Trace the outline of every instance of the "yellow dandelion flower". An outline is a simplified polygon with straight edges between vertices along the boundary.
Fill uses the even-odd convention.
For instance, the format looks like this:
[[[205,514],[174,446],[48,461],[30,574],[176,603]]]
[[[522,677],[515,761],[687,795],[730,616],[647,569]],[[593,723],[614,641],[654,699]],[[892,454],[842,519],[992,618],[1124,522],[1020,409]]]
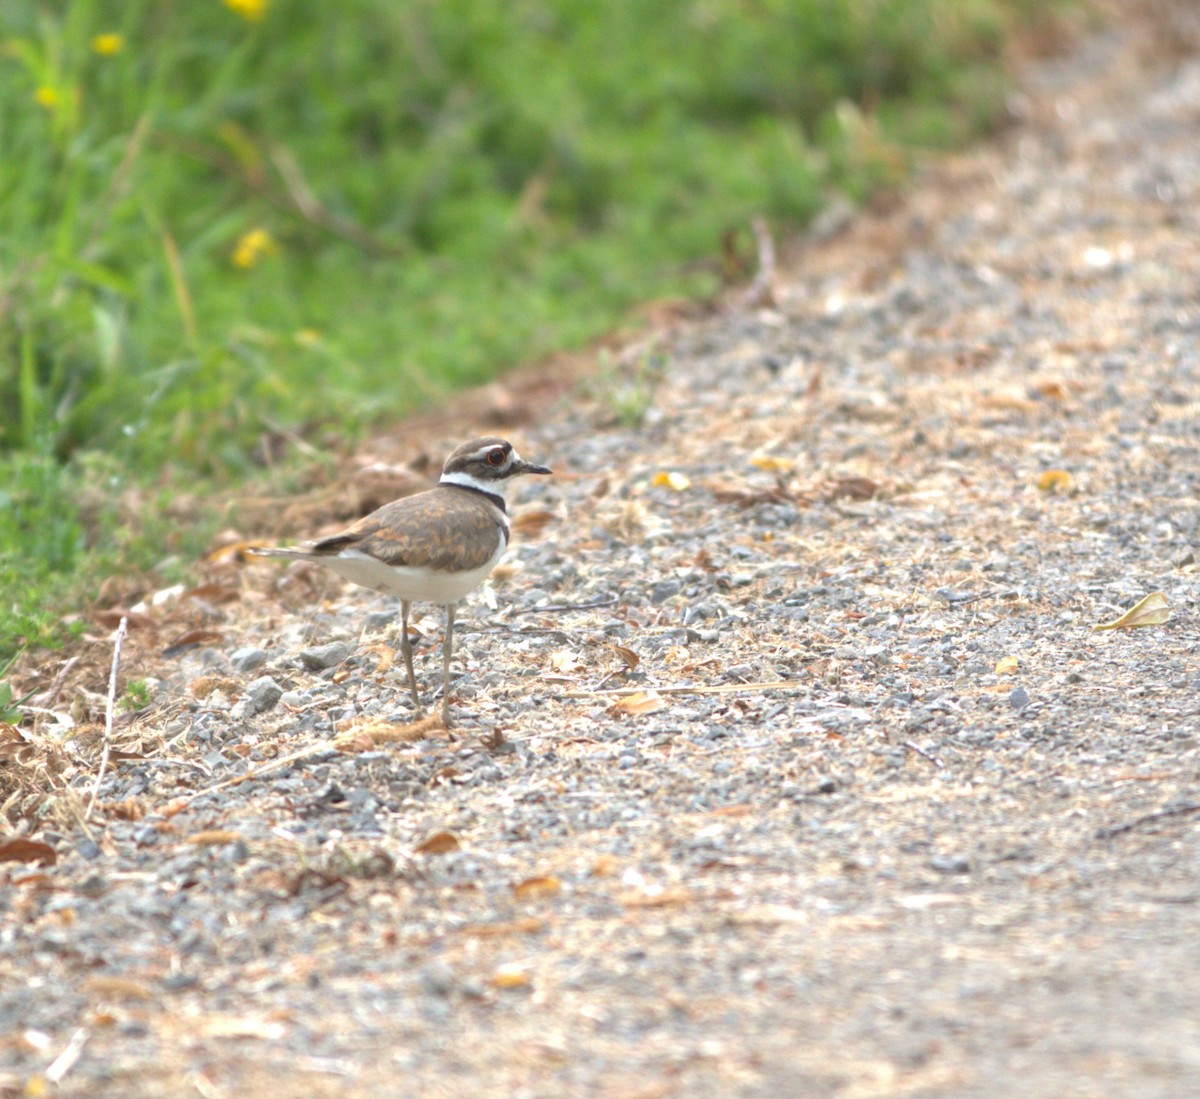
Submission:
[[[249,22],[255,22],[260,21],[264,18],[268,4],[268,0],[223,0],[226,7]]]
[[[101,56],[112,56],[120,52],[124,45],[123,38],[119,33],[109,33],[96,34],[91,40],[90,45],[93,52]]]
[[[49,111],[55,110],[58,106],[60,102],[60,96],[58,92],[54,87],[47,85],[42,85],[37,88],[34,94],[34,98],[37,104]]]
[[[278,245],[268,231],[259,226],[243,233],[237,240],[231,256],[233,265],[242,269],[250,269],[266,256],[273,254],[278,250]]]

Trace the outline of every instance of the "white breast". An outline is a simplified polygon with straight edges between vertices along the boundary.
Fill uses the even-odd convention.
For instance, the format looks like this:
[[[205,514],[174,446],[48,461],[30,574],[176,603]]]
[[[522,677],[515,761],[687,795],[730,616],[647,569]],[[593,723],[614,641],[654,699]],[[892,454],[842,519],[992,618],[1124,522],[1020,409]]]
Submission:
[[[350,582],[409,601],[422,601],[446,605],[457,602],[482,583],[502,557],[506,548],[506,541],[502,538],[495,553],[483,566],[463,573],[402,566],[394,568],[356,549],[346,549],[333,556],[323,556],[319,560]]]

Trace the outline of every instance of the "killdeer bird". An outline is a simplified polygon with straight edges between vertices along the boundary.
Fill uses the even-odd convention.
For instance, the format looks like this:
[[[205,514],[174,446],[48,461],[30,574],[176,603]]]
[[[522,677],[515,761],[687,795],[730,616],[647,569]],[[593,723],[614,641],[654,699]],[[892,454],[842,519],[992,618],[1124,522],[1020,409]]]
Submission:
[[[443,678],[442,721],[449,725],[449,675],[456,604],[489,575],[507,548],[510,532],[503,491],[513,478],[526,474],[551,474],[551,469],[524,461],[507,440],[487,435],[461,444],[447,458],[437,487],[388,503],[342,531],[297,548],[253,548],[251,554],[320,562],[355,584],[395,596],[401,601],[401,648],[415,707],[420,708],[407,625],[412,601],[428,601],[443,605],[447,616],[443,648]]]

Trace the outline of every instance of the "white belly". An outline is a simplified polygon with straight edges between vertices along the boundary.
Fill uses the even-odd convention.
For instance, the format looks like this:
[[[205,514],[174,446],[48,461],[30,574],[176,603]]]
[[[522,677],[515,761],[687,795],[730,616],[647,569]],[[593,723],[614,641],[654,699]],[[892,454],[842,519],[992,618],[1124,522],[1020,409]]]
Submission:
[[[484,581],[501,558],[506,548],[502,542],[493,557],[481,567],[465,572],[454,572],[408,567],[391,567],[356,549],[343,550],[335,556],[323,557],[319,560],[348,580],[361,586],[388,594],[406,601],[420,601],[444,604],[456,603]]]

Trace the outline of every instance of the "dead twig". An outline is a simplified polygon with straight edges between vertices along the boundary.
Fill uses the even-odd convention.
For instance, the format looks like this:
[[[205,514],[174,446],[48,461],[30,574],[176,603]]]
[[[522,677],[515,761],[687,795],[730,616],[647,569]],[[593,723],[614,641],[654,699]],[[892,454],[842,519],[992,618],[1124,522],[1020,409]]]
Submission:
[[[188,802],[198,797],[209,794],[252,780],[289,764],[319,753],[337,750],[331,742],[323,741],[284,756],[271,760],[230,779],[224,780],[212,786],[196,790],[184,796],[183,801]]]
[[[283,212],[294,215],[323,231],[347,241],[371,255],[387,258],[398,258],[406,254],[407,249],[402,242],[384,239],[321,206],[303,179],[295,162],[286,152],[282,156],[278,148],[268,151],[270,161],[283,184],[283,193],[268,180],[265,173],[246,170],[233,158],[205,143],[173,135],[154,134],[155,140],[230,177]]]
[[[716,694],[739,693],[774,690],[792,690],[801,688],[804,684],[797,680],[737,684],[659,685],[644,684],[640,686],[567,692],[559,697],[566,699],[577,699],[607,696],[626,696],[646,692],[655,692],[659,694]]]
[[[939,769],[944,769],[945,765],[943,761],[917,745],[911,741],[903,741],[902,746],[924,758],[933,764]]]
[[[1170,818],[1200,813],[1200,803],[1189,803],[1171,807],[1142,815],[1122,824],[1101,829],[1096,832],[1096,839],[1109,839],[1133,830],[1143,825]]]
[[[554,604],[529,608],[520,608],[510,613],[514,616],[537,613],[557,613],[575,610],[584,610],[610,606],[618,603],[618,596],[610,595],[590,602]]]
[[[752,222],[752,230],[755,240],[758,264],[757,272],[744,297],[744,304],[748,307],[770,307],[775,305],[773,285],[776,271],[776,257],[774,241],[764,218],[756,217]]]
[[[64,1048],[47,1069],[44,1075],[47,1081],[53,1084],[59,1084],[77,1063],[90,1036],[90,1032],[87,1028],[81,1027],[74,1032]]]
[[[106,772],[110,757],[117,682],[122,644],[126,634],[128,625],[128,617],[122,616],[115,635],[108,693],[105,714],[104,744],[99,769],[93,785],[90,800],[83,819],[85,824],[90,820],[96,804],[100,787]]]

